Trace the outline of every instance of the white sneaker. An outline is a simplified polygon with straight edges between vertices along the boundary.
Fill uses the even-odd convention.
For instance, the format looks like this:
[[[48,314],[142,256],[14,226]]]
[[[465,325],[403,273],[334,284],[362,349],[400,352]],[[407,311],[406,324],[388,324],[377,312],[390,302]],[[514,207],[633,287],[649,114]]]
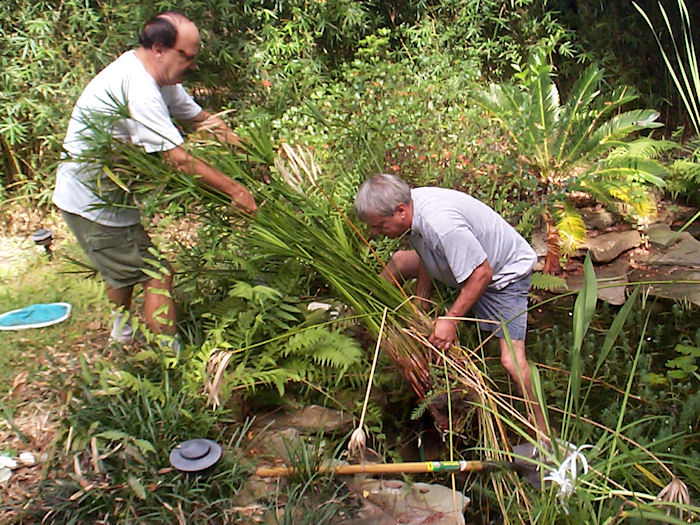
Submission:
[[[163,334],[157,336],[156,341],[157,345],[163,350],[169,351],[173,351],[178,354],[181,352],[182,346],[180,340],[179,335],[171,336],[173,335],[161,335]]]
[[[113,311],[113,326],[109,338],[110,342],[117,342],[123,344],[128,344],[133,340],[134,336],[132,321],[128,312],[118,311]]]

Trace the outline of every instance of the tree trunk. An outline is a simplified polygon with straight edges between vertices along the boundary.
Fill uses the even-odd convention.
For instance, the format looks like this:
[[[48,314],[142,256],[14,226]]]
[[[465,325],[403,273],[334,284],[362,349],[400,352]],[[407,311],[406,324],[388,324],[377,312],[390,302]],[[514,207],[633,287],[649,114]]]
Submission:
[[[547,252],[544,264],[543,273],[557,275],[561,274],[562,268],[560,263],[561,249],[561,239],[557,228],[548,214],[546,214],[545,219],[547,227]]]

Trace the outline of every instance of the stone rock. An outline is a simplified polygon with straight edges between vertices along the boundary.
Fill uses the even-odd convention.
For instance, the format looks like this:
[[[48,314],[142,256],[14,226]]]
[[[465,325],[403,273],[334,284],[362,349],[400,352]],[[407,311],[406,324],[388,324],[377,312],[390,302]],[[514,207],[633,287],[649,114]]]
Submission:
[[[692,237],[689,233],[685,232],[679,233],[672,230],[668,224],[664,223],[656,223],[649,226],[646,232],[651,245],[664,249],[668,248],[678,242],[685,237]]]
[[[32,466],[36,464],[37,462],[36,458],[33,453],[27,452],[23,452],[18,455],[19,462],[20,464],[26,466]]]
[[[295,451],[300,447],[309,447],[301,437],[299,431],[294,428],[288,428],[282,431],[276,431],[272,430],[261,432],[257,437],[257,444],[260,449],[263,456],[278,458],[288,465],[293,463],[292,459]]]
[[[661,284],[644,285],[644,289],[648,291],[650,295],[675,300],[691,303],[700,307],[700,270],[695,270],[686,268],[670,267],[642,270],[635,270],[630,275],[630,280],[635,281],[682,281],[680,282],[672,282]]]
[[[352,415],[335,410],[326,408],[316,405],[310,405],[300,410],[290,414],[289,425],[303,432],[309,432],[314,433],[320,431],[327,433],[342,431],[348,431],[352,428],[354,419]]]
[[[257,417],[254,426],[258,428],[266,427],[275,431],[292,427],[305,434],[320,432],[324,433],[341,432],[349,432],[353,427],[355,418],[350,414],[316,405],[310,405],[294,411],[282,413],[275,413]]]
[[[688,232],[690,234],[696,239],[700,239],[700,219],[696,219],[695,221],[688,225],[687,226],[684,231]]]
[[[347,519],[338,521],[336,525],[397,525],[397,521],[391,514],[381,507],[366,499],[362,499],[362,506],[359,510],[355,512],[353,516]]]
[[[400,480],[385,480],[369,479],[357,482],[354,486],[355,490],[365,498],[391,515],[397,523],[414,525],[433,524],[453,525],[457,524],[464,525],[463,513],[471,500],[459,492],[453,493],[452,489],[439,485],[423,483],[417,483],[410,485]]]
[[[589,250],[593,261],[599,263],[605,263],[613,260],[623,252],[633,248],[638,247],[641,243],[641,235],[635,230],[628,230],[630,231],[614,232],[604,234],[588,239],[587,244]]]
[[[545,257],[547,253],[547,248],[546,231],[540,230],[533,232],[530,244],[538,257]]]
[[[663,253],[659,253],[649,259],[648,263],[652,264],[672,266],[683,266],[691,268],[700,268],[700,242],[688,234],[681,236],[681,240]]]
[[[12,470],[8,467],[0,467],[0,485],[4,485],[8,483],[12,475]]]
[[[578,211],[580,212],[587,229],[604,230],[614,224],[615,222],[614,216],[608,211],[602,208],[583,208]]]
[[[239,507],[247,507],[252,508],[260,504],[257,502],[264,501],[273,492],[280,489],[280,485],[285,485],[289,482],[286,477],[274,478],[266,478],[262,479],[255,476],[250,476],[242,485],[237,493],[233,496],[232,500],[235,505]]]
[[[628,282],[627,273],[629,269],[629,263],[625,260],[618,260],[610,264],[596,267],[594,268],[598,285],[598,299],[602,300],[614,305],[623,305],[626,299],[626,285]],[[583,288],[584,277],[583,273],[567,275],[567,286],[570,291],[577,291]]]

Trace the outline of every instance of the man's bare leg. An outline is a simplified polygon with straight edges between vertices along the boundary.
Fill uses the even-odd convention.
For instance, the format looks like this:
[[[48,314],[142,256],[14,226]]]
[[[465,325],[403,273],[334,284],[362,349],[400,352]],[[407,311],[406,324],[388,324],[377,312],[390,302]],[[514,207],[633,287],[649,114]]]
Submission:
[[[402,286],[406,281],[415,278],[417,279],[416,292],[417,299],[416,304],[426,312],[430,309],[430,304],[429,300],[433,287],[430,277],[417,252],[413,250],[398,250],[393,256],[380,275],[384,279],[398,286]]]
[[[113,288],[106,284],[105,285],[107,298],[114,304],[117,309],[121,307],[124,311],[128,312],[131,306],[131,303],[133,291],[133,285],[120,288]]]
[[[501,363],[520,389],[524,396],[526,404],[531,408],[535,421],[536,426],[542,436],[548,437],[547,427],[542,409],[539,404],[532,388],[529,364],[526,357],[524,340],[512,340],[513,351],[512,355],[506,339],[499,338],[499,342],[501,354]]]
[[[108,298],[114,307],[112,314],[112,326],[110,334],[110,341],[117,341],[121,343],[129,343],[133,338],[133,330],[132,323],[129,317],[133,291],[133,285],[119,288],[113,288],[105,283],[106,293]]]
[[[158,334],[175,335],[177,330],[176,323],[176,313],[174,301],[172,295],[172,272],[164,272],[161,280],[155,279],[150,279],[143,283],[144,289],[144,306],[145,320],[148,327],[153,333]]]
[[[416,251],[411,250],[398,250],[392,257],[392,258],[380,274],[380,276],[390,282],[401,285],[407,280],[413,278],[417,278],[421,264],[420,259]]]

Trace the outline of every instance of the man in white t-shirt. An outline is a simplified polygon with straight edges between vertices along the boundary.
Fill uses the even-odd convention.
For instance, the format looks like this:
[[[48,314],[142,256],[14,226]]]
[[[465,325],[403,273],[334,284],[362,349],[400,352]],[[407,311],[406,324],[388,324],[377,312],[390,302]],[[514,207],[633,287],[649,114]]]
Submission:
[[[434,279],[458,291],[457,297],[445,316],[439,317],[428,340],[438,349],[448,350],[455,340],[458,320],[473,308],[478,318],[487,321],[478,323],[481,329],[495,333],[499,340],[501,363],[529,400],[537,428],[547,436],[545,418],[532,390],[529,365],[525,353],[525,337],[527,326],[527,299],[532,269],[537,259],[533,250],[524,238],[491,208],[473,197],[455,190],[431,187],[411,189],[401,178],[381,173],[369,179],[360,186],[355,199],[355,210],[358,216],[369,225],[373,235],[381,234],[395,239],[409,232],[408,239],[413,250],[398,250],[382,273],[383,277],[400,282],[413,278],[417,279],[416,295],[426,300],[430,297]],[[505,322],[512,343],[512,353],[500,323]],[[422,301],[424,308],[428,301]]]
[[[240,140],[222,120],[205,112],[182,87],[181,83],[193,66],[200,49],[200,36],[197,27],[181,13],[169,11],[155,16],[146,22],[139,37],[139,47],[123,54],[98,74],[86,87],[74,107],[64,142],[64,157],[58,169],[53,200],[84,250],[104,278],[108,297],[116,308],[111,338],[127,343],[132,337],[131,323],[128,319],[134,285],[140,282],[144,288],[145,323],[154,333],[172,335],[176,334],[175,311],[172,296],[172,272],[165,261],[154,262],[152,243],[140,223],[140,214],[130,195],[112,183],[102,167],[80,158],[90,148],[89,139],[94,130],[89,124],[99,121],[100,115],[113,114],[117,105],[127,105],[129,117],[110,123],[110,133],[115,139],[142,147],[147,153],[158,153],[178,170],[196,176],[198,183],[229,196],[233,204],[245,212],[253,213],[257,207],[248,189],[187,152],[182,146],[184,139],[171,119],[175,118],[195,129],[206,129],[223,140],[238,146]]]

